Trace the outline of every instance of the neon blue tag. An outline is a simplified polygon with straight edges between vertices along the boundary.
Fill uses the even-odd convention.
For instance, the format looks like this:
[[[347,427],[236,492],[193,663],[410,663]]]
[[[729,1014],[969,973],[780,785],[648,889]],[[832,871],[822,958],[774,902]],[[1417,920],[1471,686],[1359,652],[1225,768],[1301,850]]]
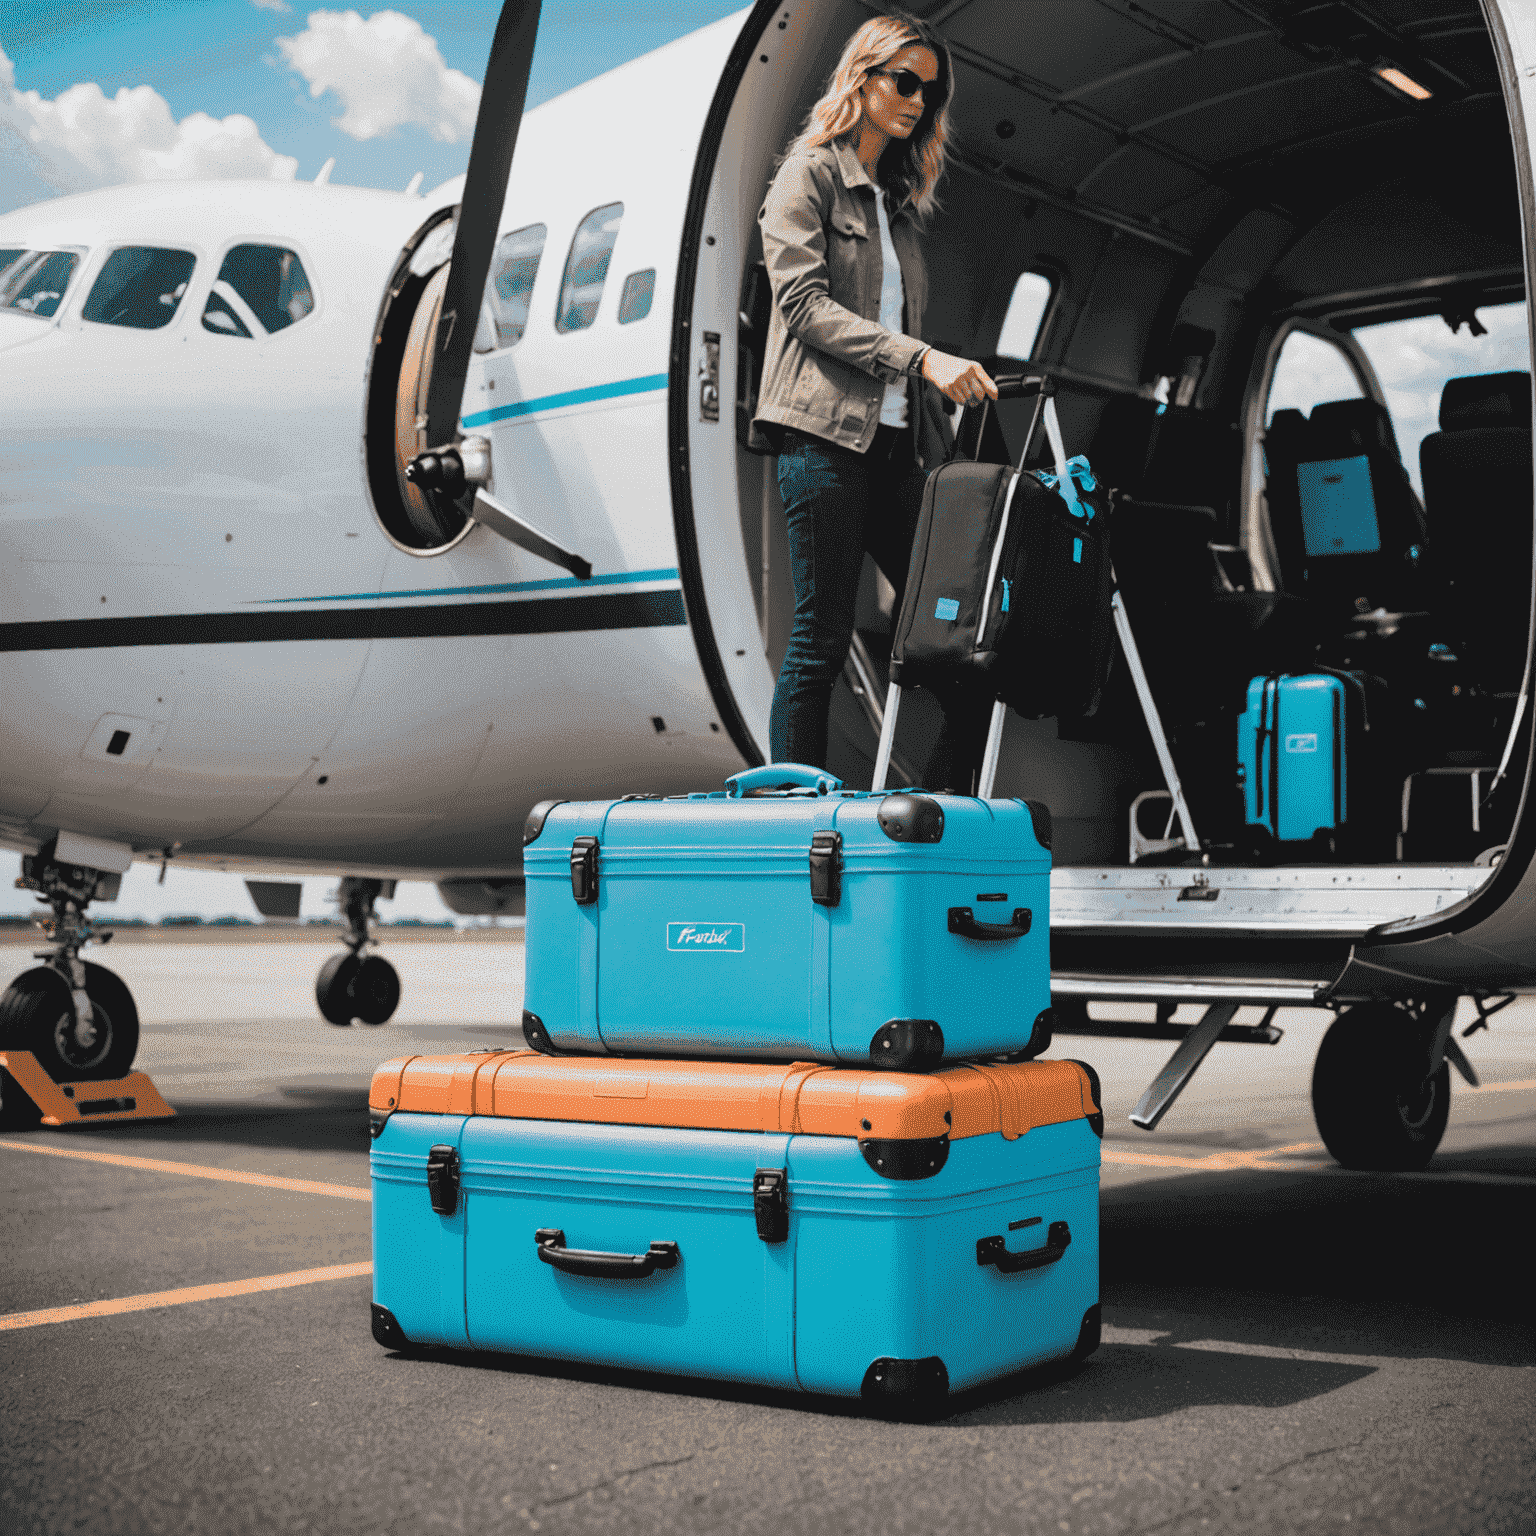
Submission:
[[[939,620],[952,621],[958,618],[959,608],[958,600],[951,598],[942,598],[936,601],[935,616]]]
[[[1074,552],[1073,557],[1074,563],[1081,563],[1083,546],[1083,541],[1079,537],[1074,540]]]
[[[1009,612],[1011,588],[1011,581],[1005,577],[1002,582],[1003,592],[1002,591],[1001,612]]]

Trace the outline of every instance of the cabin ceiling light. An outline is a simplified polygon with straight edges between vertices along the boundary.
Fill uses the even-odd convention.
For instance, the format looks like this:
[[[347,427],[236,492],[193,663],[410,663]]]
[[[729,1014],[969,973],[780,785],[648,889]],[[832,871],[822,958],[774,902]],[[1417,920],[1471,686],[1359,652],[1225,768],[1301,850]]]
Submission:
[[[1385,83],[1413,100],[1422,102],[1431,99],[1433,92],[1419,83],[1390,61],[1378,61],[1372,68],[1374,73]]]

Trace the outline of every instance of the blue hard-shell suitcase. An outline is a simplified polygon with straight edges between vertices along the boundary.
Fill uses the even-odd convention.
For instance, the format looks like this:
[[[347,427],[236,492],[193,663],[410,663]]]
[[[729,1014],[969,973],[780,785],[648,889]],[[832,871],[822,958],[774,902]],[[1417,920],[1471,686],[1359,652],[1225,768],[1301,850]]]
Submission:
[[[524,1036],[535,1049],[860,1063],[902,1068],[1044,1048],[1049,1031],[1049,812],[1022,800],[847,791],[826,772],[797,765],[775,765],[735,775],[723,793],[599,802],[546,802],[532,811],[526,831],[527,930]]]
[[[1296,843],[1343,829],[1348,817],[1346,746],[1346,683],[1337,676],[1322,674],[1290,675],[1255,676],[1248,684],[1245,709],[1238,721],[1238,775],[1244,798],[1246,824],[1264,828],[1277,842]]]
[[[551,1060],[522,1054],[464,1070],[455,1089],[438,1057],[386,1064],[375,1079],[373,1152],[373,1335],[388,1348],[437,1345],[690,1375],[864,1399],[933,1399],[1034,1365],[1089,1354],[1098,1344],[1098,1192],[1101,1120],[1091,1071],[1068,1061],[950,1069],[931,1075],[742,1064]],[[687,1079],[684,1095],[712,1070],[723,1077],[718,1130],[694,1101],[683,1106],[694,1126],[622,1123],[625,1113],[662,1119],[663,1070]],[[592,1079],[585,1102],[607,1122],[522,1116],[561,1110],[538,1077],[579,1067]],[[944,1133],[908,1140],[866,1138],[854,1116],[875,1128]],[[984,1081],[995,1073],[1041,1074],[1045,1089]],[[417,1101],[494,1111],[451,1114],[410,1110]],[[413,1096],[412,1070],[423,1064],[435,1081]],[[822,1097],[795,1105],[808,1075]]]

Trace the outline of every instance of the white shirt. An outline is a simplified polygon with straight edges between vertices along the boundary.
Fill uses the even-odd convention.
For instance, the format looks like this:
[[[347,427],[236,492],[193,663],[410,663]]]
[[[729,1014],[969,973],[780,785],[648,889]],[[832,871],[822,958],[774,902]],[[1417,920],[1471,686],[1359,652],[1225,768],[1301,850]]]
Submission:
[[[884,197],[878,190],[876,198],[882,259],[882,279],[879,321],[884,328],[898,334],[903,332],[904,293],[898,256],[892,238]],[[886,386],[879,420],[882,426],[905,427],[907,423],[907,387],[904,381]]]

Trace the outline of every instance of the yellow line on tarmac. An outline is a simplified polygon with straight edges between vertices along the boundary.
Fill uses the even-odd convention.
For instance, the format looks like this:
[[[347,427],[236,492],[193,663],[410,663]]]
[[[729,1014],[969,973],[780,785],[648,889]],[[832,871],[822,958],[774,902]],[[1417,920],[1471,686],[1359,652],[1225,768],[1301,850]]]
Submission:
[[[208,1300],[230,1298],[327,1281],[361,1277],[372,1273],[372,1264],[365,1262],[311,1269],[238,1281],[189,1287],[89,1303],[0,1315],[0,1332],[152,1309]]]
[[[1471,1088],[1459,1081],[1455,1086],[1455,1093],[1487,1093],[1491,1092],[1536,1090],[1536,1079],[1515,1081],[1489,1082],[1482,1083],[1476,1088]]]
[[[0,1147],[95,1162],[153,1172],[171,1173],[305,1194],[314,1194],[363,1201],[371,1201],[370,1189],[164,1160],[136,1157],[120,1154],[61,1147],[0,1138]]]
[[[1170,1154],[1130,1152],[1112,1148],[1104,1148],[1101,1153],[1102,1161],[1109,1164],[1132,1166],[1177,1168],[1189,1171],[1218,1171],[1263,1168],[1271,1158],[1323,1150],[1322,1143],[1305,1142],[1285,1146],[1246,1151],[1218,1152],[1199,1157],[1182,1157]]]

